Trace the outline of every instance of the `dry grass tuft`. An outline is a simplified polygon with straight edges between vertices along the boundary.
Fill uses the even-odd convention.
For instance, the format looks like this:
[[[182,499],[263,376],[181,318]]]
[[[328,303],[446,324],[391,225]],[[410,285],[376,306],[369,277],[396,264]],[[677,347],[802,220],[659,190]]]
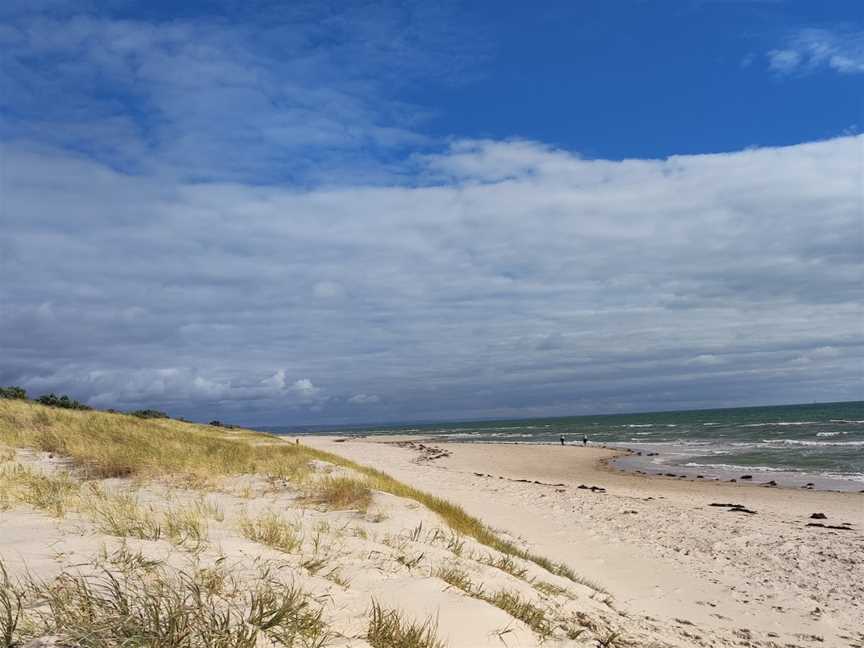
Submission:
[[[567,589],[545,581],[536,581],[531,584],[535,589],[543,594],[554,597],[557,596],[565,596],[569,598],[571,597],[570,593]]]
[[[260,515],[256,518],[245,517],[240,520],[240,530],[244,537],[287,553],[295,553],[302,545],[301,525],[297,522],[290,522],[272,512]]]
[[[437,638],[437,622],[430,618],[422,623],[415,622],[408,620],[402,612],[397,610],[385,609],[373,600],[366,639],[372,648],[444,648],[445,644]]]
[[[62,517],[77,506],[80,484],[65,473],[54,475],[45,474],[29,470],[17,464],[9,464],[0,467],[0,491],[9,503],[23,503],[45,512],[54,517]]]
[[[432,575],[444,581],[450,585],[472,595],[481,593],[482,589],[475,586],[471,578],[467,572],[456,567],[450,566],[438,568]]]
[[[331,509],[342,509],[357,510],[365,512],[371,502],[372,496],[371,490],[365,481],[350,477],[333,477],[329,476],[318,480],[314,483],[307,494],[307,499],[312,502],[323,505]]]
[[[11,624],[0,620],[0,632],[6,646],[16,646],[36,637],[56,636],[62,644],[93,648],[113,648],[117,646],[162,646],[174,648],[256,648],[264,638],[277,645],[316,648],[323,647],[331,636],[321,618],[321,610],[302,589],[273,580],[266,571],[257,579],[255,588],[250,591],[224,575],[214,579],[213,570],[170,571],[160,566],[144,566],[134,560],[120,562],[120,570],[103,568],[93,576],[65,572],[49,583],[31,580],[21,585],[11,583],[8,578],[0,579],[0,615],[4,610],[3,601],[15,601]]]
[[[513,617],[523,622],[530,628],[543,640],[549,638],[553,633],[554,625],[544,609],[523,598],[516,592],[503,590],[487,595],[481,595],[483,599],[508,613]]]
[[[524,579],[528,570],[520,565],[509,554],[503,554],[497,557],[491,554],[479,559],[478,562],[496,568],[517,578]]]

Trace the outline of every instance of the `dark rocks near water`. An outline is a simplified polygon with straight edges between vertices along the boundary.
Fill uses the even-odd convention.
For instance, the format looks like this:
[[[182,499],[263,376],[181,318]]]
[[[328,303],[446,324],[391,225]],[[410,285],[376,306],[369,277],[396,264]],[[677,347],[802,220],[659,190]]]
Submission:
[[[709,506],[714,507],[720,507],[727,508],[729,512],[739,512],[751,514],[756,514],[757,512],[753,510],[746,508],[744,505],[731,503],[710,503]]]
[[[592,485],[593,486],[589,486],[582,484],[581,484],[576,488],[584,490],[590,490],[593,492],[606,492],[605,488]]]
[[[821,520],[827,519],[827,515],[823,513],[819,512],[820,513],[815,513],[811,514],[810,518],[813,519],[823,519]]]
[[[399,441],[392,443],[398,447],[407,448],[418,451],[420,456],[413,461],[419,464],[451,456],[451,452],[434,446],[428,445],[428,446],[421,442],[413,441]]]
[[[753,479],[752,475],[743,475],[739,478],[742,480],[751,480]]]
[[[775,480],[771,480],[762,485],[769,487],[775,487],[778,485],[776,481]]]
[[[849,526],[843,525],[831,525],[811,522],[806,524],[807,527],[815,527],[836,530],[844,530],[853,531],[854,529]]]

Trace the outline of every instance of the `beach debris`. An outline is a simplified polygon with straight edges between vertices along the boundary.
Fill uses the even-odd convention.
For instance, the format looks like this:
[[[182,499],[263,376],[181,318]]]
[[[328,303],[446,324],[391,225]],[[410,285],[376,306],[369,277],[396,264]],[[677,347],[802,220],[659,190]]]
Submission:
[[[581,484],[576,488],[586,490],[590,490],[593,492],[606,492],[605,488],[592,485],[593,486],[589,486],[582,484]]]
[[[839,530],[847,530],[851,531],[855,530],[849,526],[839,525],[831,525],[819,523],[812,522],[805,525],[808,527],[816,527],[828,529]]]
[[[827,519],[827,515],[823,513],[819,512],[811,514],[810,518],[813,519]]]
[[[391,443],[398,447],[411,449],[420,453],[420,456],[414,459],[413,462],[419,464],[426,462],[430,462],[442,458],[450,457],[451,452],[431,445],[427,445],[421,442],[415,441],[397,441]]]
[[[745,506],[741,504],[727,503],[710,503],[709,506],[716,507],[720,507],[727,508],[731,512],[741,512],[751,514],[756,514],[756,511],[749,509]]]
[[[770,487],[775,487],[778,485],[776,481],[774,480],[770,480],[770,481],[763,484],[763,486]]]
[[[742,480],[752,480],[752,475],[743,475],[739,478]]]
[[[703,475],[697,475],[696,478],[698,479],[702,479],[704,478]]]

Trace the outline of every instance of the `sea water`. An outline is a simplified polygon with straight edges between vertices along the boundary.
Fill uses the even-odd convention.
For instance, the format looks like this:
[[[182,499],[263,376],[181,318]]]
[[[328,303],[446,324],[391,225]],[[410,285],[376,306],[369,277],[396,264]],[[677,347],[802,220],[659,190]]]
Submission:
[[[349,435],[415,434],[463,442],[559,443],[562,435],[567,444],[582,444],[583,436],[587,436],[590,444],[626,448],[638,453],[617,461],[620,468],[647,472],[728,479],[751,475],[755,481],[775,480],[782,485],[802,485],[813,482],[816,488],[864,490],[864,401],[707,410],[473,422],[321,429],[315,432]],[[272,432],[289,434],[298,432],[289,428],[269,428]]]

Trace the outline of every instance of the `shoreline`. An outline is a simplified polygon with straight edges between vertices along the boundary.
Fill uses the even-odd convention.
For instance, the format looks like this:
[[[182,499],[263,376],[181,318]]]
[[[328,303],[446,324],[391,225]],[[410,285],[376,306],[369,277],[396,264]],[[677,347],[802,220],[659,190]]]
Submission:
[[[651,453],[624,446],[613,446],[594,443],[587,448],[607,450],[615,454],[598,460],[598,467],[615,473],[665,480],[675,479],[692,482],[721,484],[727,483],[764,488],[772,488],[795,491],[802,490],[823,492],[864,494],[864,481],[860,482],[851,478],[829,477],[819,473],[784,471],[772,471],[742,466],[733,470],[729,468],[693,467],[659,463],[651,464],[647,458],[663,453]],[[436,443],[440,445],[557,447],[561,445],[552,442],[498,441],[464,441],[430,435],[399,434],[389,435],[366,434],[362,435],[319,434],[278,435],[287,438],[327,438],[351,440],[365,439],[383,443],[394,442]],[[579,443],[569,443],[563,448],[584,448]],[[633,464],[629,466],[623,464],[628,461]]]
[[[584,577],[605,587],[614,596],[615,607],[630,618],[651,618],[673,626],[693,627],[708,643],[694,641],[692,645],[736,645],[745,638],[755,645],[864,646],[864,636],[855,629],[864,611],[864,508],[859,493],[781,488],[747,488],[748,483],[662,478],[621,471],[608,464],[621,453],[621,449],[569,447],[565,452],[546,444],[440,442],[427,436],[402,435],[397,437],[307,437],[302,441],[388,472],[406,483],[431,492],[458,505],[508,537],[518,538],[534,551],[570,566]]]

